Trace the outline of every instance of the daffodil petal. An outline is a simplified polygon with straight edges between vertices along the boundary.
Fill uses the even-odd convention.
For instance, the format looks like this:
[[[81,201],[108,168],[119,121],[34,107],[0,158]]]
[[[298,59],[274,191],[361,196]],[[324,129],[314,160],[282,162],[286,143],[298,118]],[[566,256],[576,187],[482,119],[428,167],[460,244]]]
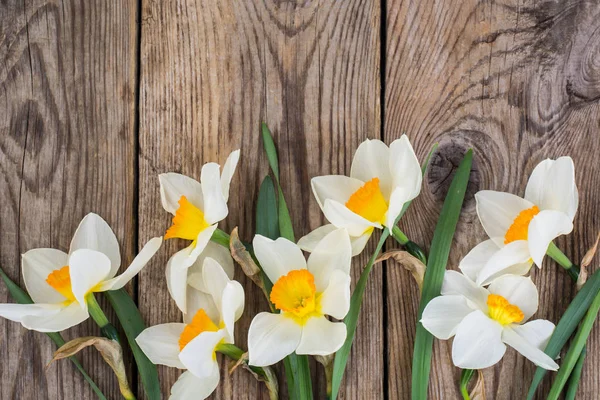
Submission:
[[[77,250],[82,249],[94,250],[104,254],[110,259],[111,267],[108,277],[111,278],[115,276],[121,264],[121,259],[118,242],[114,233],[106,221],[96,214],[88,213],[80,223],[71,241],[69,255]]]
[[[489,239],[474,247],[459,263],[459,268],[463,274],[467,276],[471,280],[475,282],[480,272],[492,256],[500,249],[493,240]]]
[[[273,284],[282,276],[286,275],[293,270],[306,269],[306,261],[300,248],[292,242],[284,238],[279,238],[272,240],[261,235],[256,235],[253,240],[253,245],[256,256],[263,270]]]
[[[207,290],[204,286],[202,275],[204,260],[208,257],[213,259],[223,268],[229,279],[233,279],[234,273],[234,263],[229,249],[214,242],[209,240],[204,249],[197,258],[195,262],[190,266],[189,270],[188,283],[201,291],[207,292]]]
[[[185,369],[185,367],[179,358],[179,339],[185,327],[184,323],[169,323],[152,326],[146,329],[139,334],[135,340],[147,357],[155,364],[159,364],[181,369]]]
[[[340,270],[334,270],[330,275],[330,279],[327,288],[322,292],[321,299],[321,310],[323,314],[328,315],[340,320],[344,318],[349,311],[351,294],[350,296],[350,285],[351,279],[348,273],[346,273]]]
[[[202,378],[213,376],[216,369],[218,374],[218,364],[214,356],[216,347],[224,337],[225,333],[222,329],[216,332],[210,331],[205,331],[201,333],[188,343],[179,354],[179,358],[186,368],[197,377]]]
[[[490,293],[497,294],[503,297],[512,304],[518,306],[525,316],[522,322],[526,321],[538,310],[538,292],[536,286],[529,277],[513,275],[504,275],[494,280],[490,285],[488,289]]]
[[[352,257],[356,256],[362,253],[368,242],[373,233],[373,229],[366,230],[366,232],[359,236],[350,236],[352,249]]]
[[[190,372],[187,371],[182,374],[171,388],[171,394],[168,400],[203,400],[210,396],[214,391],[218,385],[220,380],[219,370],[217,369],[213,370],[211,375],[207,377],[199,378]]]
[[[186,312],[188,270],[187,261],[192,250],[192,246],[188,246],[187,248],[183,249],[176,253],[168,260],[166,270],[166,280],[169,293],[178,307],[182,312]]]
[[[81,249],[73,252],[69,258],[69,271],[71,282],[71,286],[72,292],[75,298],[84,309],[87,310],[87,305],[85,299],[86,295],[98,287],[109,275],[111,271],[111,263],[108,257],[104,254],[94,250]]]
[[[578,195],[575,180],[575,170],[573,160],[569,157],[561,157],[556,160],[547,159],[539,163],[531,174],[525,193],[525,198],[537,205],[543,210],[550,210],[561,211],[568,215],[572,221],[578,206]]]
[[[339,228],[345,228],[350,236],[360,236],[376,227],[377,228],[382,228],[381,224],[376,222],[372,222],[353,212],[343,205],[335,201],[329,199],[325,201],[323,211],[325,216],[329,222]]]
[[[388,228],[393,228],[398,217],[404,205],[407,201],[411,200],[411,194],[406,187],[398,187],[393,190],[390,198],[388,210],[386,214],[386,221],[385,223]]]
[[[222,191],[220,173],[220,166],[215,163],[208,163],[203,165],[201,173],[201,183],[203,194],[204,207],[203,210],[205,219],[208,224],[214,224],[224,219],[228,214],[228,210],[227,203]]]
[[[446,340],[455,335],[458,326],[467,315],[474,311],[467,303],[466,299],[462,296],[458,295],[448,295],[446,296],[439,296],[431,300],[426,306],[423,312],[421,322],[425,329],[439,339]]]
[[[463,296],[477,308],[483,310],[487,310],[487,299],[489,292],[484,288],[478,285],[462,274],[456,271],[448,270],[445,273],[441,291],[441,294],[445,296],[450,295],[459,295]]]
[[[420,192],[422,183],[422,174],[421,167],[413,148],[407,136],[403,135],[398,139],[393,141],[390,145],[390,157],[389,161],[392,178],[392,190],[394,191],[402,187],[407,194],[407,201],[416,198]]]
[[[510,326],[518,335],[522,337],[528,342],[536,347],[540,350],[544,351],[552,334],[554,333],[555,326],[551,321],[540,319],[538,320],[533,320],[521,325],[514,324]]]
[[[350,176],[366,183],[375,177],[379,178],[379,183],[382,194],[387,199],[391,195],[392,177],[390,171],[390,150],[387,145],[380,140],[376,139],[366,139],[358,147],[354,155],[351,168]]]
[[[573,227],[571,219],[564,213],[559,211],[543,210],[535,216],[529,224],[528,237],[529,251],[534,262],[538,267],[542,266],[543,259],[550,244],[556,237],[568,234],[572,231]]]
[[[222,300],[223,292],[230,280],[221,266],[213,259],[208,256],[205,260],[202,275],[206,292],[211,295],[219,311],[222,311]]]
[[[59,332],[77,325],[86,320],[89,316],[88,312],[81,307],[77,302],[71,302],[68,306],[60,308],[58,312],[53,312],[45,314],[31,315],[27,315],[23,317],[21,323],[25,328],[41,332]]]
[[[45,248],[39,249],[32,249],[22,255],[21,260],[23,278],[27,291],[35,303],[58,303],[68,300],[48,284],[46,280],[49,274],[56,270],[68,265],[68,255],[60,250]]]
[[[297,245],[303,250],[308,252],[312,252],[321,240],[330,233],[338,229],[332,224],[327,224],[317,228],[306,235],[299,239]]]
[[[501,248],[504,244],[504,236],[520,212],[526,209],[534,207],[532,203],[513,194],[488,190],[480,191],[475,194],[477,213],[484,229],[490,238]]]
[[[203,198],[202,187],[200,183],[194,179],[178,173],[165,173],[159,175],[161,202],[164,209],[168,212],[174,215],[179,207],[179,201],[182,196],[185,196],[190,203],[199,209],[203,211]]]
[[[344,205],[354,193],[366,183],[360,180],[342,175],[329,175],[327,176],[319,176],[311,179],[311,184],[314,196],[322,210],[325,202],[328,198]]]
[[[223,197],[227,203],[229,196],[230,184],[237,167],[240,157],[240,151],[239,149],[230,153],[223,167],[221,175],[221,186]]]
[[[502,341],[510,346],[538,366],[548,370],[556,371],[559,367],[557,363],[535,345],[527,341],[525,337],[514,331],[514,329],[510,327],[506,327],[502,333]]]
[[[334,231],[325,236],[310,255],[307,261],[307,268],[313,275],[317,292],[321,292],[325,290],[330,283],[330,278],[333,271],[339,270],[348,275],[350,272],[352,253],[352,249],[349,235],[345,229],[341,228]]]
[[[128,268],[120,275],[102,283],[97,291],[117,290],[123,287],[141,271],[159,249],[162,243],[162,237],[155,237],[145,244],[142,249],[134,259]]]
[[[467,315],[461,322],[456,330],[452,348],[452,358],[455,366],[465,369],[481,369],[489,367],[497,363],[502,357],[506,351],[506,347],[502,341],[502,333],[503,329],[501,325],[484,315],[481,311],[477,310]]]
[[[207,293],[197,290],[194,287],[188,286],[186,290],[186,311],[184,312],[183,319],[186,324],[189,324],[200,308],[203,309],[211,321],[219,321],[221,317],[216,305],[211,295]]]
[[[300,342],[302,335],[302,327],[292,319],[280,314],[273,314],[264,312],[259,314],[252,320],[248,334],[248,342],[249,364],[255,366],[267,366],[275,364],[296,350]]]
[[[324,356],[334,353],[342,347],[347,335],[346,325],[342,322],[333,322],[324,317],[313,317],[308,320],[303,327],[301,339],[296,351],[297,354],[319,355]]]
[[[230,281],[225,286],[222,293],[221,304],[221,313],[227,336],[226,341],[230,343],[234,343],[234,327],[235,323],[242,315],[245,303],[244,290],[240,283],[236,281]]]
[[[528,272],[531,266],[528,242],[524,240],[519,240],[510,243],[499,249],[489,258],[477,275],[476,283],[480,285],[486,285],[499,276],[509,273],[523,275]]]
[[[16,322],[22,322],[23,318],[29,315],[35,316],[56,315],[64,306],[61,304],[18,304],[9,303],[5,304],[0,304],[0,317]]]

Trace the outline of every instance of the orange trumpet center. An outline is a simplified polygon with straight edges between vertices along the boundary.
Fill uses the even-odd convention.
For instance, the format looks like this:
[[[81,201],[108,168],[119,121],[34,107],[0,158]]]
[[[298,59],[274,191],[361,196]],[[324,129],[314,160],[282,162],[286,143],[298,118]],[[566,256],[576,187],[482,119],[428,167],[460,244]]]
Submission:
[[[388,209],[388,205],[380,189],[379,182],[379,178],[373,178],[352,194],[346,203],[346,207],[355,213],[372,222],[385,223],[385,216]]]
[[[69,266],[65,266],[61,268],[53,271],[47,276],[46,282],[54,289],[62,295],[69,300],[74,301],[75,297],[72,291],[70,275]]]
[[[531,221],[540,211],[536,205],[532,207],[524,210],[519,213],[507,231],[505,235],[504,243],[508,244],[514,241],[521,240],[527,240],[528,236],[528,231],[529,225]]]
[[[523,320],[524,314],[518,306],[510,304],[507,299],[502,296],[494,294],[490,294],[487,299],[488,311],[490,317],[503,325],[506,325],[519,322]]]

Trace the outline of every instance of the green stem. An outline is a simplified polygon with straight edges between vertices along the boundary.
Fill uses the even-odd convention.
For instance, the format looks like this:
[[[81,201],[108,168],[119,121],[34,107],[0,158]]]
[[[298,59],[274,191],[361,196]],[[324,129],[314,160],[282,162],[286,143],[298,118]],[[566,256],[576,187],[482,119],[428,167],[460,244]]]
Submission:
[[[409,253],[418,259],[424,264],[427,265],[427,258],[424,251],[415,243],[410,240],[398,227],[399,226],[394,226],[391,233],[392,237],[400,244],[403,245],[408,252]]]
[[[217,228],[213,234],[211,238],[212,241],[223,246],[228,249],[229,249],[230,245],[230,235],[218,228]]]
[[[569,258],[552,242],[551,242],[547,250],[546,254],[549,256],[565,269],[566,271],[573,280],[577,281],[579,274],[579,267],[571,262]]]
[[[118,333],[115,327],[111,324],[98,303],[93,293],[91,293],[86,296],[86,301],[88,308],[89,313],[92,318],[100,328],[104,336],[108,338],[117,342],[120,342]]]
[[[464,400],[470,400],[470,398],[468,390],[468,385],[475,371],[472,369],[463,369],[461,375],[459,387]]]

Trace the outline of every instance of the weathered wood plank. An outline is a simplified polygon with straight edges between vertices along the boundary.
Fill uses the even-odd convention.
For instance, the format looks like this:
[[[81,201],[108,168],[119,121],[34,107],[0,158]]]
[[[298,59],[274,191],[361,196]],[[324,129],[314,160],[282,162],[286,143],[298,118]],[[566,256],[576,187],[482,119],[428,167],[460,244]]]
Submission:
[[[49,247],[67,250],[73,233],[81,218],[90,211],[98,212],[112,225],[120,241],[125,264],[131,260],[134,250],[134,151],[135,23],[136,1],[115,3],[102,1],[84,2],[8,1],[0,4],[0,229],[0,262],[11,278],[23,284],[20,273],[20,254],[32,248]],[[0,397],[4,399],[90,399],[96,397],[78,372],[67,361],[59,362],[45,370],[55,348],[44,334],[26,331],[19,324],[0,320]],[[80,359],[108,398],[119,398],[118,384],[100,357],[87,350]],[[67,338],[85,335],[99,335],[99,330],[91,321],[64,333]],[[0,285],[0,302],[11,302],[4,285]]]
[[[475,212],[474,192],[485,188],[523,194],[528,176],[538,162],[548,157],[571,155],[575,161],[580,204],[573,234],[557,242],[573,260],[580,260],[600,228],[600,179],[597,160],[600,149],[600,4],[595,1],[548,2],[520,1],[499,2],[466,0],[458,3],[447,1],[387,1],[385,88],[385,138],[390,141],[407,131],[421,160],[435,142],[441,143],[424,184],[423,192],[400,225],[418,243],[430,243],[452,169],[456,167],[464,150],[473,146],[475,153],[474,170],[448,267],[455,269],[461,257],[476,244],[486,238]],[[407,272],[390,264],[387,273],[389,398],[410,399],[410,373],[418,294]],[[491,399],[524,398],[535,367],[511,349],[498,366],[485,370],[487,396]],[[556,322],[575,293],[569,278],[548,260],[543,270],[532,272],[540,291],[540,309],[536,316]],[[434,399],[460,399],[456,384],[460,372],[451,365],[451,342],[436,341],[429,394]],[[600,360],[600,331],[596,328],[588,345],[590,350],[578,398],[595,399],[600,389],[596,366]],[[537,398],[545,398],[552,381],[547,378]]]
[[[161,209],[157,175],[162,172],[176,171],[198,178],[202,163],[212,161],[223,162],[230,150],[242,149],[241,165],[233,182],[229,216],[223,226],[229,230],[238,224],[243,238],[250,240],[254,225],[254,203],[260,182],[268,171],[259,136],[260,122],[266,121],[273,131],[280,151],[281,176],[298,237],[321,224],[323,219],[311,192],[309,179],[316,175],[349,172],[352,152],[364,138],[380,136],[379,109],[379,1],[328,1],[299,3],[262,1],[256,2],[239,1],[201,2],[144,2],[142,11],[140,169],[140,241],[167,229],[171,218]],[[381,398],[383,391],[383,353],[381,273],[374,271],[364,306],[345,389],[345,398]],[[167,293],[163,267],[143,271],[140,280],[140,304],[147,321],[152,324],[178,320],[180,315]],[[214,398],[266,398],[266,392],[241,370],[217,388]],[[267,307],[261,295],[241,273],[236,273],[246,289],[246,311],[237,328],[237,343],[244,348],[251,316]],[[179,372],[161,367],[162,389],[166,394]],[[179,248],[180,243],[168,243],[159,256],[159,264],[165,265],[169,255]],[[321,399],[325,385],[321,368],[314,373],[317,378],[314,383]],[[355,263],[354,276],[358,276],[364,257]],[[225,363],[220,371],[226,375]]]

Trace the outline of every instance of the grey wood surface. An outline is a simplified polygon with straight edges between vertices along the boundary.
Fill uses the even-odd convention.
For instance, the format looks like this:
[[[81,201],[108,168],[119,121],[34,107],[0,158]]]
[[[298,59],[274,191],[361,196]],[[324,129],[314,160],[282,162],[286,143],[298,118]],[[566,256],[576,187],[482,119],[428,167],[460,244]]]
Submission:
[[[79,221],[90,210],[104,216],[116,232],[126,266],[145,241],[164,232],[172,219],[160,206],[158,174],[171,171],[199,178],[201,164],[210,161],[223,163],[230,151],[240,148],[243,154],[231,190],[229,216],[220,227],[228,231],[239,225],[242,238],[250,241],[254,227],[254,207],[259,184],[268,171],[258,128],[263,121],[270,125],[279,149],[282,182],[298,238],[325,222],[309,188],[311,176],[349,172],[353,152],[364,138],[380,138],[388,142],[407,132],[421,161],[435,142],[441,145],[424,180],[422,192],[400,224],[413,241],[428,247],[453,169],[467,148],[475,150],[474,168],[448,268],[455,268],[460,258],[486,236],[476,217],[473,193],[486,188],[522,194],[530,171],[544,158],[570,154],[574,159],[581,202],[573,234],[556,242],[575,262],[580,260],[600,228],[600,3],[596,0],[545,1],[349,0],[291,1],[267,0],[72,1],[0,1],[0,265],[21,285],[19,254],[36,247],[66,248]],[[407,271],[390,261],[373,269],[340,399],[410,399],[410,371],[419,293]],[[45,369],[55,347],[45,335],[24,330],[20,325],[0,319],[0,399],[92,399],[94,394],[67,360]],[[167,292],[164,272],[167,258],[184,244],[170,239],[129,288],[149,325],[179,320],[180,314]],[[511,350],[500,364],[485,371],[487,399],[523,399],[535,367]],[[575,293],[571,281],[549,261],[532,275],[541,292],[539,316],[556,322]],[[429,398],[458,399],[458,370],[451,365],[450,342],[435,341]],[[222,383],[212,397],[220,399],[268,399],[265,389],[241,369],[228,376],[226,362],[221,362]],[[578,399],[596,399],[600,390],[600,330],[593,329]],[[80,360],[110,399],[119,399],[118,383],[96,353],[84,351]],[[243,347],[251,317],[268,306],[259,292],[238,272],[246,293],[246,313],[237,326],[236,343]],[[159,366],[162,392],[166,398],[179,371]],[[316,398],[324,398],[325,383],[321,366],[311,363]],[[67,338],[100,333],[90,321],[64,333]],[[140,398],[144,398],[131,355],[126,353],[130,382]],[[374,246],[373,241],[353,265],[354,282]],[[537,398],[545,398],[552,380],[545,379]],[[12,301],[4,286],[0,284],[0,302]]]

